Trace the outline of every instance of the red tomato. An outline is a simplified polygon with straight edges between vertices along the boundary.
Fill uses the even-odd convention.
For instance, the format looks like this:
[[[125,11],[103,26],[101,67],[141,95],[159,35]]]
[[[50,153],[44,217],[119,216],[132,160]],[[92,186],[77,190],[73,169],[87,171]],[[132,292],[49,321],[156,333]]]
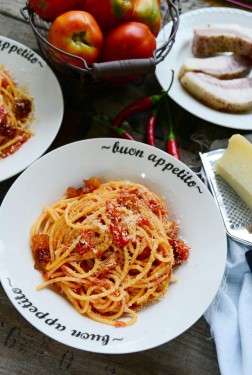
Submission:
[[[141,22],[147,24],[154,35],[155,36],[157,36],[160,30],[161,24],[161,14],[158,0],[134,0],[134,10],[132,18],[132,20],[139,22]]]
[[[82,7],[81,8],[82,1],[80,0],[29,0],[29,4],[35,13],[39,15],[42,19],[49,21],[51,21],[61,14],[67,11],[75,9],[81,9]]]
[[[103,41],[103,35],[99,26],[91,14],[81,11],[75,10],[77,11],[71,11],[64,13],[56,18],[51,25],[48,36],[48,41],[62,51],[81,57],[90,65],[98,59]],[[60,54],[60,57],[66,61],[76,66],[83,67],[83,63],[76,59]]]
[[[108,33],[104,39],[102,53],[101,57],[102,61],[110,61],[130,59],[147,58],[151,57],[156,48],[156,40],[154,36],[151,32],[148,26],[142,23],[136,22],[127,22],[120,25],[113,29]]]
[[[103,0],[99,2],[99,4],[97,0],[84,0],[83,10],[84,10],[92,14],[100,26],[102,30],[108,30],[114,27],[119,24],[129,20],[133,13],[133,8],[134,0]]]

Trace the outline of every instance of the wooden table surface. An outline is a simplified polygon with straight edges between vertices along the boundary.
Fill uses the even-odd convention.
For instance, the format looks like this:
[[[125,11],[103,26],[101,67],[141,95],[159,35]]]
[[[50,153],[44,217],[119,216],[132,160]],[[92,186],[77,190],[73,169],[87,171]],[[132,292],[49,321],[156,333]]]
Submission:
[[[0,375],[33,374],[54,374],[141,375],[165,374],[178,375],[220,375],[215,347],[208,325],[202,317],[188,330],[172,341],[153,349],[133,354],[119,355],[108,355],[91,353],[71,348],[55,341],[44,335],[28,323],[11,304],[0,284]],[[109,136],[109,129],[89,120],[85,115],[85,108],[89,107],[110,118],[131,100],[161,91],[155,76],[150,75],[140,84],[132,83],[104,92],[88,97],[81,103],[69,99],[65,91],[65,112],[63,122],[59,133],[49,150],[70,142],[86,138]],[[206,151],[215,139],[229,137],[234,131],[201,120],[190,114],[174,103],[171,104],[174,115],[174,125],[179,143],[182,161],[197,171],[200,166],[199,151]],[[25,6],[25,0],[1,0],[0,13],[0,34],[20,42],[37,51],[37,44],[30,27],[24,20],[20,13],[20,9]],[[210,0],[183,0],[182,5],[183,13],[193,9],[215,5],[220,6],[227,6],[226,1]],[[16,176],[0,183],[0,204],[8,190],[18,176]],[[135,134],[138,140],[145,141],[144,132],[140,129]],[[163,140],[159,139],[158,147],[164,147]]]

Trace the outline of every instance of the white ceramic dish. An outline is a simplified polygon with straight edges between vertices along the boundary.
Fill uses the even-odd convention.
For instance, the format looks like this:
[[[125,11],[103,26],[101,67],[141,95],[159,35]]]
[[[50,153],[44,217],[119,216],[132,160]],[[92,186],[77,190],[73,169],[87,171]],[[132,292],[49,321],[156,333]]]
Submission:
[[[230,128],[245,130],[252,130],[252,111],[241,114],[233,114],[223,113],[210,108],[201,103],[191,96],[181,85],[178,78],[178,72],[185,59],[189,57],[193,57],[192,50],[193,30],[195,26],[217,23],[226,24],[238,24],[246,27],[250,27],[252,33],[252,13],[243,10],[228,8],[210,7],[192,11],[181,15],[180,20],[179,29],[176,36],[176,40],[171,51],[163,61],[157,65],[156,72],[156,77],[165,91],[170,85],[172,75],[171,70],[174,70],[174,81],[168,95],[178,104],[186,110],[198,117],[215,124]],[[171,26],[169,22],[160,32],[157,39],[161,45],[170,33]]]
[[[9,298],[17,310],[35,327],[50,337],[67,345],[87,351],[105,353],[125,353],[141,351],[163,344],[181,334],[196,322],[203,314],[215,296],[223,276],[226,259],[226,236],[222,218],[210,193],[198,177],[183,163],[162,151],[139,142],[110,138],[101,138],[72,143],[48,153],[34,163],[21,174],[9,190],[0,209],[0,272],[2,284]],[[179,279],[177,283],[171,285],[165,297],[160,301],[139,312],[137,321],[132,327],[116,328],[96,322],[80,314],[63,298],[48,288],[40,291],[35,290],[36,286],[42,282],[42,274],[35,269],[29,245],[29,233],[31,225],[41,212],[44,205],[50,205],[62,196],[68,186],[80,186],[83,179],[96,175],[103,181],[114,179],[126,179],[142,183],[160,195],[165,201],[171,218],[178,220],[181,228],[180,234],[191,247],[190,260],[178,269],[176,275]]]
[[[4,159],[0,158],[0,181],[5,180],[15,175],[23,170],[46,151],[55,138],[62,123],[64,105],[62,93],[60,86],[54,74],[43,59],[37,54],[26,46],[8,38],[0,36],[0,64],[5,66],[13,76],[18,85],[23,86],[27,89],[30,95],[34,98],[35,114],[31,127],[35,134],[25,143],[22,146],[18,151]]]

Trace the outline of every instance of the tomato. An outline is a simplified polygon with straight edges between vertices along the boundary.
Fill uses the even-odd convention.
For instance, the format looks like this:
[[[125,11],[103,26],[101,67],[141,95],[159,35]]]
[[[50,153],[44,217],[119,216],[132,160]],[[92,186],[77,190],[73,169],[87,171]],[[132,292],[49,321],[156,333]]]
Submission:
[[[103,35],[99,26],[92,15],[84,11],[73,10],[62,14],[54,20],[49,30],[48,37],[48,41],[53,45],[63,51],[82,58],[83,58],[89,66],[98,59],[103,41]],[[60,54],[60,57],[66,61],[76,66],[83,67],[82,61]]]
[[[130,19],[133,13],[134,0],[103,0],[99,2],[99,4],[97,0],[84,0],[83,10],[84,10],[92,14],[100,26],[102,30],[108,30]]]
[[[104,37],[104,41],[103,46],[101,57],[102,61],[110,61],[130,59],[147,58],[151,57],[156,48],[156,40],[154,36],[151,32],[148,26],[142,23],[136,22],[127,22],[120,25],[113,29]]]
[[[29,4],[33,11],[37,14],[43,19],[49,21],[51,21],[61,14],[67,11],[75,9],[81,9],[81,7],[82,1],[78,0],[29,0]]]
[[[148,25],[154,36],[157,36],[160,30],[161,24],[161,14],[158,0],[135,0],[134,3],[134,10],[132,18],[132,20],[139,22],[142,22]]]

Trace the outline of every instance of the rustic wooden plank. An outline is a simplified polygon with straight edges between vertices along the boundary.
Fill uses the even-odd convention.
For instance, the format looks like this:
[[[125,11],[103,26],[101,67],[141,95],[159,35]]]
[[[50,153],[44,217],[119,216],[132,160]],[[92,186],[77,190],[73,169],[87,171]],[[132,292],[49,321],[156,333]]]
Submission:
[[[0,13],[5,14],[12,18],[16,18],[22,20],[23,20],[23,18],[20,12],[20,9],[26,6],[26,0],[1,0]]]
[[[154,349],[132,354],[122,355],[109,355],[90,353],[70,348],[47,337],[35,329],[28,323],[23,318],[10,303],[2,288],[0,286],[0,351],[1,355],[0,368],[1,374],[45,374],[49,375],[58,374],[77,374],[81,373],[88,374],[149,375],[155,374],[160,375],[166,374],[179,375],[183,374],[192,375],[219,375],[219,371],[214,348],[206,322],[202,318],[189,330],[172,341]]]
[[[25,22],[20,22],[19,20],[13,19],[12,19],[10,23],[10,18],[5,15],[1,14],[1,11],[0,14],[0,33],[1,35],[17,41],[24,44],[29,47],[33,49],[37,49],[37,44],[36,39],[31,31],[31,29],[30,25]]]

